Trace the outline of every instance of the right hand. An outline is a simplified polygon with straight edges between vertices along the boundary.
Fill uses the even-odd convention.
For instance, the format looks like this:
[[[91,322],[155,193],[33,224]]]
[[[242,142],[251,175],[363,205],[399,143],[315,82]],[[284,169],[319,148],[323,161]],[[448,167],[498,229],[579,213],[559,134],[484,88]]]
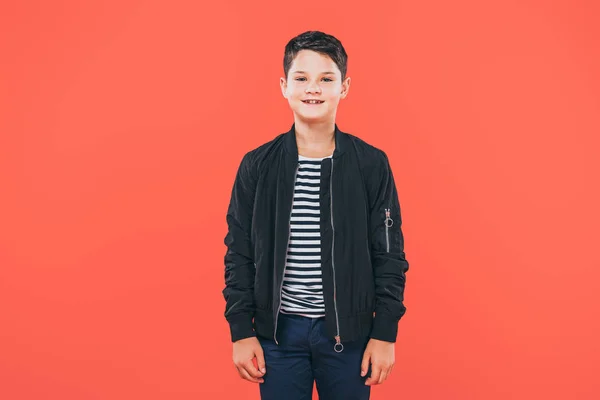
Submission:
[[[263,349],[256,337],[248,337],[250,338],[241,339],[233,343],[233,358],[234,364],[238,371],[240,377],[254,383],[264,383],[264,379],[262,378],[266,372]],[[256,356],[258,368],[256,368],[253,361]]]

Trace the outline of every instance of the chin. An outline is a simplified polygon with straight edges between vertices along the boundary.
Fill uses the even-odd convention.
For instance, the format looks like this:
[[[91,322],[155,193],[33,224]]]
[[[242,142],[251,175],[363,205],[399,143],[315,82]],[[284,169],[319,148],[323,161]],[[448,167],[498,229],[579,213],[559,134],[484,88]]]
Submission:
[[[316,122],[323,121],[328,119],[328,113],[324,112],[314,113],[308,113],[304,110],[293,110],[296,117],[306,121]]]
[[[297,118],[303,121],[308,122],[323,122],[328,120],[327,115],[324,114],[320,115],[308,115],[300,113],[296,113]]]

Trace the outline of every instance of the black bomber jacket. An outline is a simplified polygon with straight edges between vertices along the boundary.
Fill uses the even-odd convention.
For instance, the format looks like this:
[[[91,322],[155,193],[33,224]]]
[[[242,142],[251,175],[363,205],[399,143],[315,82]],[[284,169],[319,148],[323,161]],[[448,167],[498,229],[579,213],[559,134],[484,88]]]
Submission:
[[[399,320],[405,314],[404,293],[408,263],[405,258],[400,207],[396,186],[387,156],[383,151],[350,134],[341,131],[335,124],[335,149],[331,158],[324,158],[321,163],[320,206],[321,261],[326,330],[335,341],[334,348],[341,352],[344,342],[369,337],[390,342],[396,342]],[[257,335],[277,340],[277,327],[290,225],[290,219],[298,157],[295,129],[293,124],[291,129],[245,154],[238,168],[226,217],[228,231],[224,241],[227,247],[225,258],[225,287],[222,292],[226,301],[225,317],[229,324],[232,342]]]

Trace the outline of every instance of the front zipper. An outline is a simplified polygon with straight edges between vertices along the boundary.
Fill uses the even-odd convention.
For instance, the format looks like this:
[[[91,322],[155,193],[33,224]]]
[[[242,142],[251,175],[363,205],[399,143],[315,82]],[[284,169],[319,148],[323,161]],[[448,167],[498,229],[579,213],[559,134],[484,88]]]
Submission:
[[[280,291],[280,295],[279,300],[280,302],[276,316],[275,322],[274,333],[274,340],[277,345],[279,345],[277,338],[277,331],[278,319],[281,308],[282,298],[282,294],[283,282],[284,280],[287,261],[287,252],[289,247],[289,243],[291,235],[291,219],[293,208],[294,195],[295,185],[296,176],[298,171],[298,165],[297,163],[294,179],[292,183],[292,203],[290,206],[290,211],[288,221],[288,239],[286,247],[286,255],[284,263],[284,268],[281,282]]]
[[[334,242],[335,232],[333,220],[333,191],[332,187],[333,177],[333,156],[331,160],[330,185],[330,210],[332,233],[332,265],[333,275],[334,297],[334,307],[336,320],[337,334],[335,337],[336,343],[333,350],[339,353],[342,352],[344,348],[341,342],[339,326],[339,321],[337,308],[336,289],[335,271],[334,256]]]
[[[385,211],[386,219],[385,217],[384,224],[386,228],[385,230],[386,236],[386,249],[389,254],[389,246],[390,248],[389,239],[389,228],[393,225],[393,221],[390,217],[390,209],[386,207]]]

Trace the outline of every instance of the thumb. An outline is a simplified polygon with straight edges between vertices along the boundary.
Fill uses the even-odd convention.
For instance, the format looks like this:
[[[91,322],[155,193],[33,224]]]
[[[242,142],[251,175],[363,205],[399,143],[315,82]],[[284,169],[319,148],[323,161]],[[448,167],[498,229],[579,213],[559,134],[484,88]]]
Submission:
[[[266,373],[266,369],[264,355],[262,348],[258,349],[257,349],[256,353],[255,353],[257,361],[257,366],[260,372],[264,373],[262,374]]]
[[[367,373],[369,365],[370,359],[370,353],[365,352],[363,356],[362,362],[361,365],[361,377],[364,377]]]

